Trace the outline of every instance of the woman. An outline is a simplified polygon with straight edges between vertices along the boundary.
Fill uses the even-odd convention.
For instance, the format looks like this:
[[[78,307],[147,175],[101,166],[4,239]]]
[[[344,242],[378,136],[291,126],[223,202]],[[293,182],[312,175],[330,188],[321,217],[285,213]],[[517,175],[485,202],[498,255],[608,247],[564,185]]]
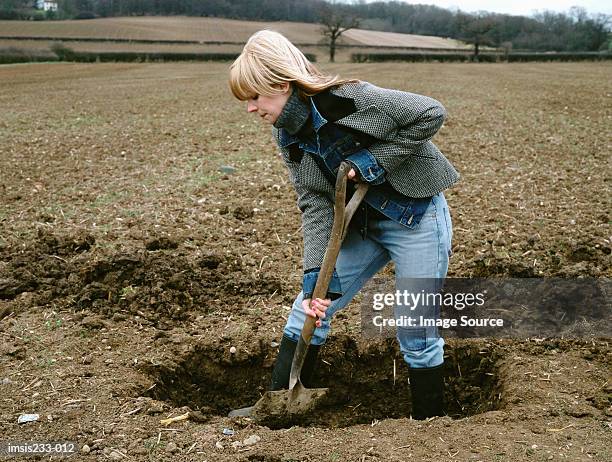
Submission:
[[[304,247],[303,266],[303,288],[296,298],[286,325],[272,376],[271,390],[287,389],[292,358],[306,316],[318,316],[317,326],[302,371],[302,382],[308,388],[320,346],[325,343],[333,314],[348,304],[365,282],[392,260],[395,264],[396,288],[406,288],[414,278],[445,279],[451,247],[452,225],[443,191],[458,180],[459,174],[430,140],[441,126],[446,114],[442,105],[432,98],[405,92],[380,88],[367,82],[324,75],[285,37],[273,31],[262,30],[250,37],[241,54],[231,66],[229,84],[235,97],[247,103],[247,112],[256,114],[270,124],[298,197],[298,206],[302,213]],[[419,419],[443,414],[443,340],[434,329],[398,328],[397,336],[402,354],[409,367],[413,417]],[[369,183],[370,187],[363,204],[342,246],[326,299],[310,300],[330,235],[333,216],[335,174],[342,159],[351,163],[350,179]]]

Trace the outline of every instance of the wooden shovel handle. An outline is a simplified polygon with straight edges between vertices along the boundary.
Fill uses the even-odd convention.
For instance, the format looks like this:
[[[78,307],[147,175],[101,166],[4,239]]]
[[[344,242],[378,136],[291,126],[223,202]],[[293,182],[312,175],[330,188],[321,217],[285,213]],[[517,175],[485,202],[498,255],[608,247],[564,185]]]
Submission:
[[[313,293],[312,298],[325,298],[342,242],[347,232],[349,222],[368,190],[368,185],[364,183],[359,183],[355,192],[346,206],[346,192],[347,174],[351,168],[349,163],[342,162],[339,169],[335,189],[334,221],[330,238]],[[294,390],[300,379],[301,371],[310,342],[316,327],[317,317],[306,316],[305,320],[292,362],[289,384],[289,389]]]
[[[323,261],[311,299],[319,298],[323,299],[326,297],[329,285],[341,246],[343,240],[348,230],[348,225],[352,217],[368,190],[368,185],[365,183],[359,183],[353,196],[346,206],[346,195],[347,175],[352,167],[346,162],[342,162],[339,168],[335,188],[334,219],[330,237]],[[315,330],[317,318],[307,316],[301,335],[306,345],[308,345]]]

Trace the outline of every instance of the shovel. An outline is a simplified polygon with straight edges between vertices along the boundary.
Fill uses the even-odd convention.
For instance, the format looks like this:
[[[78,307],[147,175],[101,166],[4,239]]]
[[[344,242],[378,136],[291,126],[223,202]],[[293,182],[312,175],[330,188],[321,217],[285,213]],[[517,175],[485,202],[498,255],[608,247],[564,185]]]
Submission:
[[[300,378],[301,372],[311,339],[315,330],[317,318],[307,316],[294,355],[290,373],[289,390],[267,391],[254,406],[230,412],[229,416],[248,416],[261,423],[265,424],[271,422],[285,422],[305,414],[316,407],[328,392],[328,388],[307,389],[301,382]],[[339,168],[335,188],[334,220],[330,238],[313,293],[312,298],[325,298],[342,242],[348,231],[348,224],[368,190],[368,185],[364,183],[357,183],[355,191],[348,204],[346,204],[346,194],[347,174],[351,168],[350,164],[342,162]]]

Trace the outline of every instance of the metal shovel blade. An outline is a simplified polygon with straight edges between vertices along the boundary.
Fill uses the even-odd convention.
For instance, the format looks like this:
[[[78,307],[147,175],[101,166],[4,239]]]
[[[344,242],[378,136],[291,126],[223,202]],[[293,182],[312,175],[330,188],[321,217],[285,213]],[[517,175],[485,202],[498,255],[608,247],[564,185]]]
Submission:
[[[255,420],[261,423],[268,421],[290,421],[308,413],[316,408],[327,394],[329,390],[328,388],[305,388],[299,380],[293,388],[288,390],[268,391],[262,397],[253,407],[251,411],[251,417]]]
[[[323,400],[329,390],[328,388],[305,388],[299,380],[293,389],[287,389],[275,391],[268,391],[252,406],[245,408],[235,410],[229,413],[229,417],[248,417],[253,419],[260,424],[279,423],[290,423],[314,410]]]

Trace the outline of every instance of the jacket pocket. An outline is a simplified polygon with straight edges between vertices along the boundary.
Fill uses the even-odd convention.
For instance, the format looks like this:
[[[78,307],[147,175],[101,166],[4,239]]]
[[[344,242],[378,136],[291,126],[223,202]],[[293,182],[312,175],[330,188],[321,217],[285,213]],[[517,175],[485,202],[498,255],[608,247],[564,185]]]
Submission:
[[[429,159],[437,159],[437,156],[433,155],[428,155],[412,154],[412,157],[422,158]]]
[[[437,149],[430,144],[426,143],[417,149],[411,153],[411,156],[419,158],[436,159],[438,158],[438,154]]]

